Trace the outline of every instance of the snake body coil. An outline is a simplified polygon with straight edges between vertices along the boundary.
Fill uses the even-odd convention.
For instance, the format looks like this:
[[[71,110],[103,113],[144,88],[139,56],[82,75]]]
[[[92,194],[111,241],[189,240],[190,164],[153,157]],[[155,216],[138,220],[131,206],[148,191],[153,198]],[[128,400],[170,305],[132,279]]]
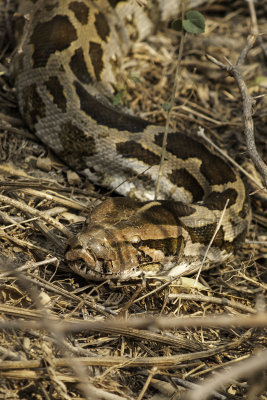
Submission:
[[[153,201],[163,138],[163,128],[123,112],[110,104],[108,98],[115,80],[115,70],[119,68],[123,56],[129,50],[132,40],[141,40],[147,36],[153,27],[151,10],[143,10],[135,1],[81,0],[20,1],[19,12],[23,17],[17,24],[17,31],[20,38],[13,62],[13,72],[21,113],[31,130],[74,169],[83,173],[93,182],[111,188],[117,188],[120,194],[128,197],[110,199],[98,206],[92,213],[90,222],[72,243],[66,257],[74,271],[87,278],[100,279],[119,277],[123,279],[141,274],[151,275],[160,274],[177,276],[195,271],[199,266],[217,226],[226,203],[228,202],[221,225],[208,253],[205,266],[225,260],[244,239],[248,227],[249,209],[244,185],[237,172],[222,159],[209,150],[201,143],[182,133],[169,132],[164,176],[161,181],[159,201]],[[152,6],[166,16],[176,1],[170,0],[165,2],[160,0]]]

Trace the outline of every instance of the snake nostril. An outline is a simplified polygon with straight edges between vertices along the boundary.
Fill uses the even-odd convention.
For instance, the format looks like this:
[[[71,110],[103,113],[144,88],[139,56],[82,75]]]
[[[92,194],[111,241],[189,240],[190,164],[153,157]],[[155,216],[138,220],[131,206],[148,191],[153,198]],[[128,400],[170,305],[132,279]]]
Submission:
[[[111,262],[106,260],[102,260],[102,265],[103,273],[106,274],[110,273],[111,272],[110,269],[110,263],[112,266],[112,263]]]
[[[83,246],[81,244],[77,244],[79,245],[75,245],[75,246],[71,248],[77,250],[83,249]]]

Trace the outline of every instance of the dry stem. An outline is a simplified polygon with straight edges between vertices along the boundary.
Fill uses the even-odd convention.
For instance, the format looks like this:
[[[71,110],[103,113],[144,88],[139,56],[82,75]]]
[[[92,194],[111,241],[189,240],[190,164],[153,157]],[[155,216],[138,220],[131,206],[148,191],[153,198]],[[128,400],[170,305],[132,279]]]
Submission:
[[[255,101],[250,95],[247,88],[242,75],[241,68],[243,65],[249,51],[253,47],[258,35],[252,34],[247,37],[247,43],[243,50],[242,50],[237,62],[236,65],[232,65],[230,61],[228,61],[228,65],[222,63],[212,56],[210,55],[205,55],[209,60],[221,68],[229,73],[229,75],[233,76],[238,86],[241,95],[243,107],[244,132],[245,134],[247,146],[248,151],[253,162],[261,174],[265,185],[267,188],[267,166],[259,154],[256,148],[254,133],[254,125],[252,116],[253,114],[253,106],[255,105]]]

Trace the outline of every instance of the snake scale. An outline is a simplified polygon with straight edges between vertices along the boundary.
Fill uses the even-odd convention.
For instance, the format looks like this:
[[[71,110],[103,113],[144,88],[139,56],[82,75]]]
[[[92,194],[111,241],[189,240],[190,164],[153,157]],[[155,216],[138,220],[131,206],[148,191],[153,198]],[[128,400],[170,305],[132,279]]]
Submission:
[[[22,0],[19,4],[16,20],[17,49],[12,62],[12,70],[21,114],[29,127],[40,139],[71,167],[87,176],[92,182],[113,189],[123,196],[108,199],[94,209],[86,226],[71,242],[65,257],[73,271],[89,279],[101,280],[109,278],[125,279],[141,275],[149,276],[160,275],[178,276],[195,272],[200,265],[228,200],[220,226],[207,255],[204,267],[226,260],[244,240],[248,227],[250,210],[244,185],[237,172],[222,159],[198,141],[183,133],[172,131],[168,135],[166,161],[160,187],[160,200],[154,201],[154,189],[159,167],[164,127],[157,126],[112,106],[110,99],[117,71],[120,67],[122,58],[129,50],[133,41],[142,40],[150,34],[158,18],[165,19],[173,12],[177,11],[177,1],[151,1],[150,8],[142,7],[134,0],[123,1],[113,0]]]

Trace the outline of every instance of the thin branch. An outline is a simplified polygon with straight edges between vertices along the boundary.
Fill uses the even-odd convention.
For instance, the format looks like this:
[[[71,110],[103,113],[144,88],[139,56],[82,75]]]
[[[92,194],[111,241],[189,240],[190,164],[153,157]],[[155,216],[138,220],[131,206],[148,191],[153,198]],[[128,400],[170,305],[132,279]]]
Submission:
[[[123,368],[127,367],[128,368],[144,367],[151,368],[155,367],[162,368],[170,368],[176,366],[181,363],[187,361],[198,360],[202,358],[206,358],[218,354],[223,351],[227,351],[232,348],[234,342],[206,350],[192,353],[179,354],[168,356],[142,357],[144,356],[137,357],[119,356],[104,356],[82,357],[76,357],[71,359],[67,358],[54,358],[54,364],[56,368],[65,367],[69,367],[71,362],[79,363],[83,366],[97,366]],[[0,365],[0,371],[3,371],[17,369],[25,369],[29,368],[33,369],[38,368],[43,368],[43,362],[42,358],[37,360],[7,361],[2,361]]]
[[[10,198],[1,194],[0,195],[0,202],[7,204],[20,210],[26,214],[30,214],[32,216],[37,217],[49,224],[60,231],[62,233],[68,238],[72,237],[72,233],[62,224],[53,218],[49,216],[44,212],[37,210],[34,208],[27,205],[22,202]]]
[[[217,304],[221,305],[225,307],[230,307],[234,309],[243,311],[248,313],[256,314],[257,312],[256,310],[239,302],[233,301],[235,300],[230,300],[225,297],[217,297],[209,295],[205,296],[205,295],[190,293],[169,293],[167,297],[171,300],[175,300],[177,299],[182,300],[202,302],[206,302],[210,304]]]
[[[261,48],[266,58],[267,58],[267,48],[264,44],[262,38],[263,37],[259,35],[259,31],[258,26],[256,13],[255,8],[255,0],[247,0],[249,10],[251,19],[251,33],[259,36],[257,38]]]
[[[186,34],[182,28],[181,35],[181,39],[179,49],[177,64],[174,83],[171,96],[167,118],[165,126],[163,138],[161,158],[156,186],[155,191],[155,200],[157,200],[158,195],[160,187],[160,182],[163,171],[163,168],[165,157],[167,143],[167,139],[171,117],[172,110],[174,106],[175,102],[175,97],[180,77],[181,66],[181,62]],[[184,1],[182,1],[182,15],[181,19],[184,20]]]
[[[235,380],[239,379],[242,377],[250,377],[251,375],[266,369],[267,365],[267,350],[264,350],[257,355],[239,363],[235,366],[230,369],[217,374],[216,376],[212,375],[211,378],[207,379],[204,384],[199,386],[191,391],[186,398],[189,400],[204,400],[208,399],[215,390],[220,390],[222,387],[231,383]]]
[[[77,320],[69,321],[63,321],[58,318],[49,316],[44,322],[42,319],[34,321],[10,320],[0,320],[0,329],[13,330],[13,329],[25,331],[33,329],[45,329],[63,332],[79,332],[83,331],[104,332],[113,332],[114,330],[119,330],[132,328],[139,329],[147,329],[154,328],[162,330],[167,329],[205,328],[228,328],[231,326],[242,328],[267,328],[267,313],[259,313],[255,315],[238,315],[234,316],[224,315],[197,317],[169,317],[147,318],[132,318],[128,320],[118,318],[118,319],[102,321],[81,321]]]
[[[235,66],[228,61],[227,65],[219,61],[215,58],[210,55],[206,55],[207,59],[218,66],[223,70],[227,71],[229,75],[233,76],[238,86],[241,95],[243,107],[243,111],[244,131],[246,139],[247,148],[251,158],[254,164],[257,168],[261,174],[265,185],[267,188],[267,166],[259,154],[256,148],[254,133],[254,125],[252,116],[253,114],[253,106],[255,105],[255,101],[250,95],[247,88],[242,75],[241,68],[246,58],[249,51],[253,46],[257,38],[257,35],[253,34],[248,36],[246,45],[242,51]]]
[[[208,253],[212,245],[219,230],[222,224],[222,221],[226,211],[229,201],[229,199],[228,198],[223,209],[219,220],[217,224],[216,228],[210,241],[206,250],[202,261],[196,277],[195,280],[194,287],[197,286],[197,285],[199,278],[201,272],[205,262],[208,255]]]

